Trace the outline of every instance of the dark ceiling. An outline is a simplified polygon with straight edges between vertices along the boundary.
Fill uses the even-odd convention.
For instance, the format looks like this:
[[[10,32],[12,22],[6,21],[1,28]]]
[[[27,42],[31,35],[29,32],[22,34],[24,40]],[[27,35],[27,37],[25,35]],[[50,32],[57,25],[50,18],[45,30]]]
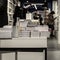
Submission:
[[[44,2],[45,0],[19,0],[22,2],[24,2],[28,1],[34,3],[40,3]],[[53,0],[46,0],[47,1],[47,2],[51,2]]]

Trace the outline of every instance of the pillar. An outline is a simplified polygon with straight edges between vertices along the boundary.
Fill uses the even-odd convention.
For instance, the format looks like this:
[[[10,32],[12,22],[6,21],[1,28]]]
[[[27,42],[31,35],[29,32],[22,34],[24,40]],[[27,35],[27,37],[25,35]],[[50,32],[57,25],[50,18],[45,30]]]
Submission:
[[[58,20],[58,44],[60,44],[60,0],[58,0],[58,17],[59,15]]]

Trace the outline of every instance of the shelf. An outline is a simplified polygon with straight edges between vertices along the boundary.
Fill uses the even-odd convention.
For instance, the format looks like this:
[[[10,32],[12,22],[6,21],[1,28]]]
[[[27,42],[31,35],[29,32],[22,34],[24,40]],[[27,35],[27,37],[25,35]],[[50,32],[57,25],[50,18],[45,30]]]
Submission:
[[[15,13],[7,12],[8,14],[12,14],[13,15]]]
[[[13,2],[9,1],[8,2],[14,5],[15,7],[15,4]]]
[[[13,20],[13,16],[15,7],[15,5],[13,1],[14,0],[9,0],[6,2],[8,2],[7,6],[7,10],[8,18],[8,25],[12,25]]]
[[[8,21],[9,24],[14,22],[12,21],[14,20],[12,20]]]
[[[9,21],[7,22],[14,21],[10,19],[11,20],[7,20]]]
[[[8,21],[12,20],[14,19],[9,16],[8,17]]]
[[[7,1],[13,2],[13,0],[9,0]]]
[[[13,8],[9,6],[6,7],[9,8],[13,10],[14,10],[14,6]]]
[[[13,21],[13,19],[8,19],[8,21]]]
[[[12,10],[14,9],[8,6],[6,7]]]
[[[9,24],[13,23],[13,21],[8,21]]]
[[[9,9],[8,8],[7,13],[14,13],[14,10]]]

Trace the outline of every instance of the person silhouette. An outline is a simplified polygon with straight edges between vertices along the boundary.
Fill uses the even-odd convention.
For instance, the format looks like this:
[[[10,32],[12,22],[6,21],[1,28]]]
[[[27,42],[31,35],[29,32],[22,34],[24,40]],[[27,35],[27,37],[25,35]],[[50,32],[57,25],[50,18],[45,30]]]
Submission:
[[[52,11],[48,14],[48,26],[51,31],[50,37],[53,37],[54,36],[53,31],[54,33],[54,20],[58,17],[53,18],[55,17],[53,16],[55,13],[56,12]]]
[[[15,9],[13,16],[14,21],[13,22],[13,26],[15,26],[17,21],[17,17],[21,18],[20,17],[20,5],[18,4],[16,4]]]
[[[39,19],[40,25],[43,25],[42,20],[43,22],[43,19],[40,13],[39,15]]]

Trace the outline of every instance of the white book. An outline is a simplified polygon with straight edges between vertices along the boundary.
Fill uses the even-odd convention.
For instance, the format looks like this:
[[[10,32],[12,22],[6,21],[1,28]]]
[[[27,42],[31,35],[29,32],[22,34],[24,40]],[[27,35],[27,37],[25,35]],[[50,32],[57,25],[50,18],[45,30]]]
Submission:
[[[35,31],[31,31],[31,37],[39,37],[39,31],[33,30]]]
[[[31,13],[27,13],[26,16],[26,20],[31,20],[32,18],[32,14]]]

